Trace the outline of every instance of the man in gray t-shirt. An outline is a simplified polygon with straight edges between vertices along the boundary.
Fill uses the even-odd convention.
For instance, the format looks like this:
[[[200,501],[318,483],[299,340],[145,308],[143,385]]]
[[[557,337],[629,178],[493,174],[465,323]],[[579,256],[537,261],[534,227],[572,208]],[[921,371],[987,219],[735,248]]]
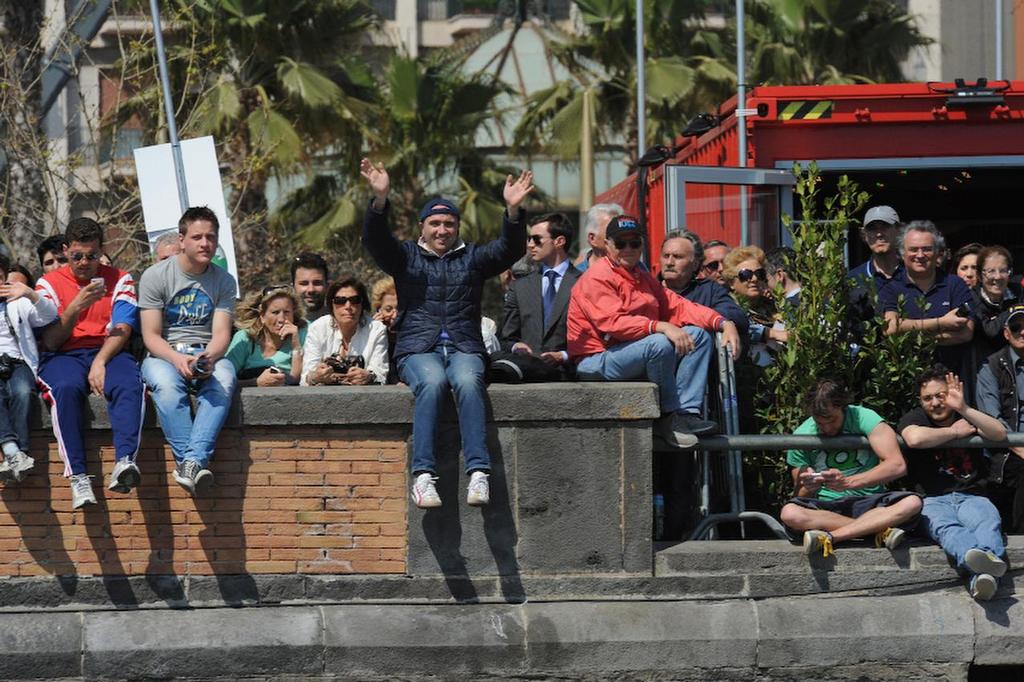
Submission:
[[[139,303],[143,339],[149,354],[142,364],[143,379],[150,389],[160,423],[176,459],[175,480],[194,496],[200,487],[214,482],[209,464],[217,438],[230,408],[236,382],[234,365],[224,357],[231,338],[236,287],[233,276],[210,262],[217,249],[219,223],[215,214],[207,207],[192,207],[185,212],[179,222],[181,253],[152,266],[143,273],[139,287]],[[196,412],[193,420],[187,395],[196,392]]]

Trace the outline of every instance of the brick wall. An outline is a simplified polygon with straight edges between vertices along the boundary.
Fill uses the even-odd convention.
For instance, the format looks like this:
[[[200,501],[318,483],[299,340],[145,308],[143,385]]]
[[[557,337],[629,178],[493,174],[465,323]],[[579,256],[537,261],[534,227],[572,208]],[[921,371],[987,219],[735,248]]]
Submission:
[[[37,466],[24,482],[0,489],[0,576],[70,575],[217,574],[405,573],[406,567],[406,426],[354,427],[225,427],[219,440],[212,467],[217,482],[209,497],[193,500],[172,479],[173,457],[159,429],[145,429],[138,461],[143,478],[141,487],[127,495],[106,491],[106,482],[114,463],[109,431],[91,431],[87,443],[89,473],[93,475],[98,505],[72,512],[68,485],[54,440],[48,431],[33,431],[31,453]]]

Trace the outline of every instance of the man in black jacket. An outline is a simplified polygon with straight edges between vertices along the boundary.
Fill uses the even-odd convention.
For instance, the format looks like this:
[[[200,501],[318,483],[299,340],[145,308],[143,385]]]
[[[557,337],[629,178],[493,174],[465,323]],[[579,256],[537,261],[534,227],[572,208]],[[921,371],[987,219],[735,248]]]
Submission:
[[[385,169],[363,158],[360,170],[370,185],[374,196],[365,214],[362,242],[379,266],[395,280],[399,307],[395,356],[400,379],[411,387],[415,396],[413,424],[412,497],[418,508],[440,507],[441,500],[436,490],[434,441],[442,403],[450,387],[456,398],[466,473],[470,476],[466,502],[473,506],[488,504],[490,460],[485,437],[485,350],[480,329],[482,284],[487,279],[509,268],[524,252],[524,213],[519,206],[533,188],[531,171],[524,171],[517,180],[508,175],[504,190],[506,209],[501,236],[486,245],[467,244],[459,238],[460,214],[454,203],[440,198],[427,201],[419,215],[420,236],[417,242],[399,242],[391,232],[388,219],[390,180]]]
[[[571,377],[571,366],[567,352],[566,320],[570,291],[581,273],[568,261],[567,248],[573,237],[573,227],[568,217],[561,213],[544,214],[530,221],[527,248],[529,259],[539,266],[539,270],[512,282],[504,300],[504,319],[499,334],[502,350],[492,356],[492,375],[510,382],[559,380]]]

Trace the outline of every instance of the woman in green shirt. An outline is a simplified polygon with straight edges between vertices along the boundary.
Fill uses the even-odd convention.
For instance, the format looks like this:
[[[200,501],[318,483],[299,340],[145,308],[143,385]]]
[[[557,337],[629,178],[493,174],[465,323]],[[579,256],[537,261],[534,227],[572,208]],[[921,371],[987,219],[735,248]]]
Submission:
[[[300,301],[290,286],[267,286],[260,294],[247,297],[238,307],[236,313],[236,325],[238,329],[231,341],[226,356],[235,366],[240,386],[272,386],[297,385],[301,376],[303,360],[302,349],[307,330]]]

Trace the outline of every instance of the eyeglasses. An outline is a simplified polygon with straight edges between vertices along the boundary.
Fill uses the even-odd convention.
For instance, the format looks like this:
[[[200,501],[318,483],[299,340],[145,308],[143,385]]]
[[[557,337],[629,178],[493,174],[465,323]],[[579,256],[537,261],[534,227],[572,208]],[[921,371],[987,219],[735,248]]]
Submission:
[[[1013,272],[1008,268],[987,268],[982,270],[982,274],[989,277],[1002,276],[1009,276]]]
[[[273,285],[269,285],[263,288],[261,292],[261,296],[265,297],[270,293],[275,291],[282,290],[286,290],[290,288],[290,285],[286,284],[275,284]]]
[[[349,303],[355,306],[362,304],[362,298],[358,295],[353,296],[335,296],[332,300],[334,306],[342,306]]]
[[[540,246],[543,242],[545,238],[543,235],[527,235],[527,241],[531,243],[535,246]]]
[[[754,277],[756,277],[762,282],[767,282],[767,274],[765,268],[758,268],[754,270],[746,268],[738,271],[737,277],[740,281],[745,283],[749,281]]]
[[[642,239],[637,239],[627,240],[614,237],[613,242],[617,250],[621,250],[626,248],[637,249],[641,248],[643,243]]]
[[[84,259],[90,261],[95,261],[99,260],[103,254],[94,252],[88,254],[77,252],[73,252],[69,254],[70,259],[75,262],[78,262]]]
[[[710,261],[703,264],[703,269],[707,271],[712,272],[719,270],[722,264],[722,260],[716,260],[714,261]]]

